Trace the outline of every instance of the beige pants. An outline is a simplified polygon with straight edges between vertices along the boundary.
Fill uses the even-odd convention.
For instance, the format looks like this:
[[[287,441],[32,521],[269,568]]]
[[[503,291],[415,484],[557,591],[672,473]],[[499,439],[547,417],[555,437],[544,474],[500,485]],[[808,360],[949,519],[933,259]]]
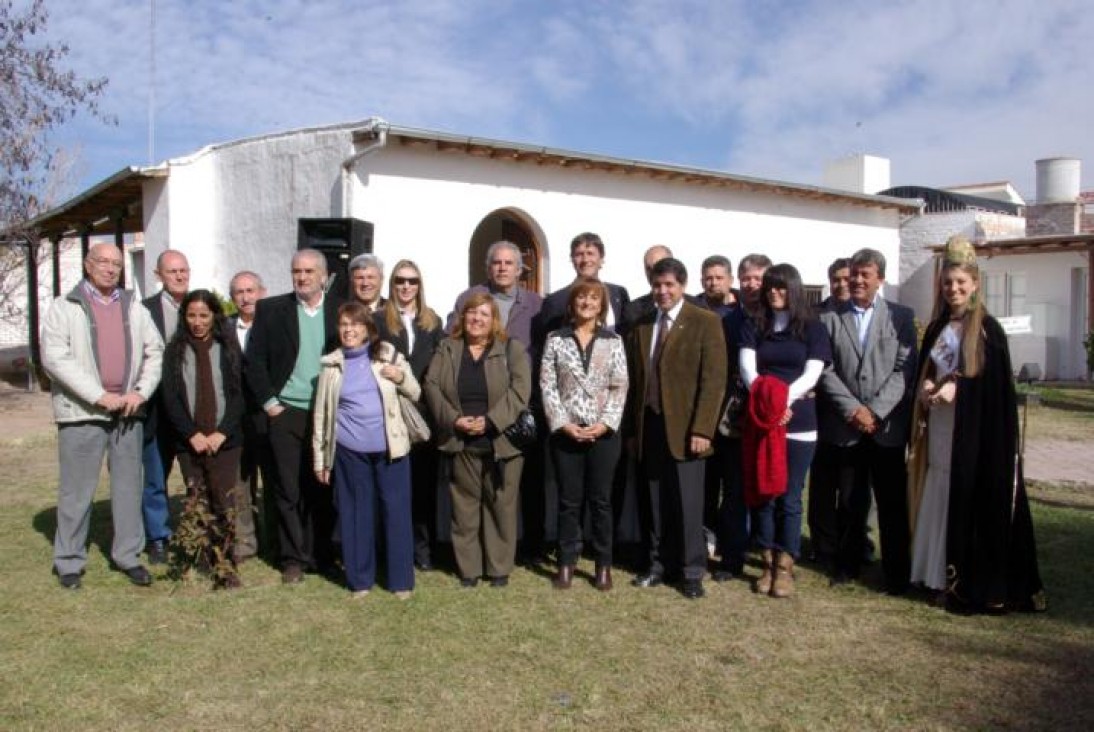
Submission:
[[[523,456],[499,462],[490,456],[473,454],[465,451],[452,455],[452,544],[459,572],[462,578],[495,577],[506,577],[513,571],[517,539],[517,518],[520,477],[523,464]]]

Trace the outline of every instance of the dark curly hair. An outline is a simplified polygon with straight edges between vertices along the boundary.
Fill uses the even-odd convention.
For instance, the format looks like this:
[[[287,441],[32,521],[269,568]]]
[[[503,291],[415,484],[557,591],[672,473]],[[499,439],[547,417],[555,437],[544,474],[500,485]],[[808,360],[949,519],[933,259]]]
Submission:
[[[227,360],[228,372],[222,375],[225,391],[238,392],[242,387],[242,356],[237,339],[228,326],[228,322],[220,302],[216,295],[207,289],[199,289],[187,293],[179,305],[178,314],[179,319],[178,326],[165,351],[165,359],[180,367],[191,338],[185,318],[190,303],[200,302],[206,305],[213,314],[214,320],[211,335],[224,351],[224,356]],[[214,368],[219,368],[220,364],[213,364]]]

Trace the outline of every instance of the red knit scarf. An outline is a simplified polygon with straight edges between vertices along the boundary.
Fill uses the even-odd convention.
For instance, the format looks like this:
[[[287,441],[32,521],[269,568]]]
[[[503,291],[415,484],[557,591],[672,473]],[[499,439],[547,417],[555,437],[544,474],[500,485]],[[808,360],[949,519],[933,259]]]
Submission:
[[[786,426],[780,424],[788,405],[788,385],[777,378],[769,376],[759,376],[752,384],[742,436],[742,455],[745,504],[751,508],[755,508],[785,493],[787,485]]]

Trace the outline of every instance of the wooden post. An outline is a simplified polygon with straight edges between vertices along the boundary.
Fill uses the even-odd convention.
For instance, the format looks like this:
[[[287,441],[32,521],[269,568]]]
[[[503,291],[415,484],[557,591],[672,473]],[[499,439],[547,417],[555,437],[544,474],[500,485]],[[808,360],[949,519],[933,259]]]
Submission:
[[[61,255],[60,246],[62,235],[58,234],[54,234],[51,240],[52,272],[52,289],[54,298],[61,296],[61,280],[60,259]]]
[[[39,284],[38,269],[38,241],[29,237],[25,237],[27,270],[26,278],[27,290],[27,318],[29,331],[28,336],[30,362],[29,367],[30,379],[27,390],[33,390],[33,385],[38,383],[41,345],[40,346],[39,324],[40,318],[39,314],[38,291]]]
[[[119,277],[119,287],[126,290],[126,277],[124,237],[124,213],[119,213],[114,220],[115,224],[115,244],[122,255],[122,270]]]

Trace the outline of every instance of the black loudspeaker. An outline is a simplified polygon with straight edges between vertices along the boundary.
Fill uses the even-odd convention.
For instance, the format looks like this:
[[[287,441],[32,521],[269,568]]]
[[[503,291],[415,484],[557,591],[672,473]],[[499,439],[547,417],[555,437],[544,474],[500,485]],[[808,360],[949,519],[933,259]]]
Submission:
[[[342,300],[348,299],[349,292],[348,263],[356,255],[373,252],[373,237],[374,227],[372,223],[354,218],[299,218],[298,223],[298,249],[312,248],[322,252],[326,258],[329,276],[327,292]]]

